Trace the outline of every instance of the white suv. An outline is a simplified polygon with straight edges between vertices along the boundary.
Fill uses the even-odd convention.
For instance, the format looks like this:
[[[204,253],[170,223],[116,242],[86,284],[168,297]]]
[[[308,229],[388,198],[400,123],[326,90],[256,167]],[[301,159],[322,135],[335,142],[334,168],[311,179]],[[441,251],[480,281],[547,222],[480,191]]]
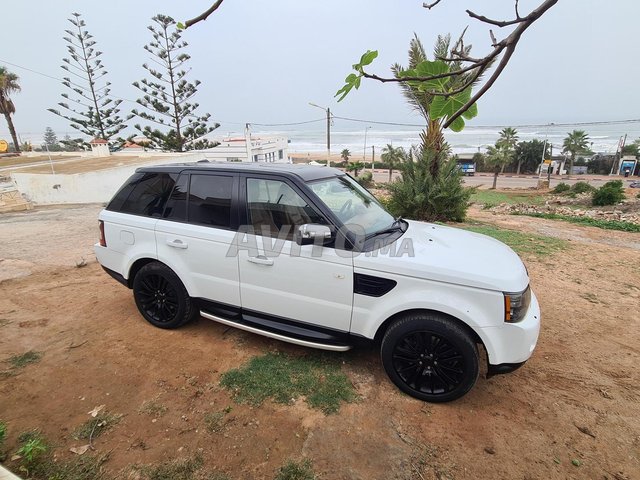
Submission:
[[[449,227],[393,218],[368,191],[343,172],[326,167],[203,162],[139,168],[99,215],[100,241],[95,247],[97,259],[107,272],[132,290],[142,317],[159,328],[176,328],[200,315],[208,319],[291,343],[333,351],[345,351],[362,342],[380,345],[382,363],[391,380],[403,391],[424,401],[443,402],[459,398],[472,388],[479,374],[479,343],[483,346],[488,358],[488,376],[517,369],[532,355],[540,329],[540,310],[524,265],[512,249],[489,237]]]

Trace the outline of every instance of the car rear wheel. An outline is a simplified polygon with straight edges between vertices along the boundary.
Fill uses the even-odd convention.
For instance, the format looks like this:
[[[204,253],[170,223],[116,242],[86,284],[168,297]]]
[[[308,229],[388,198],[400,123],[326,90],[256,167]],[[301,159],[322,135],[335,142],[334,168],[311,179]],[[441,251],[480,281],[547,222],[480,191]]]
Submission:
[[[196,317],[198,311],[184,286],[176,274],[165,265],[158,262],[154,262],[144,265],[137,273],[133,282],[133,291],[136,304],[140,312],[147,321],[156,327],[168,329],[178,328]]]
[[[454,400],[463,396],[473,387],[479,375],[479,361],[478,350],[474,340],[464,329],[445,316],[433,313],[415,313],[403,317],[390,326],[384,336],[381,347],[381,355],[384,368],[393,383],[410,396],[429,402],[445,402]]]

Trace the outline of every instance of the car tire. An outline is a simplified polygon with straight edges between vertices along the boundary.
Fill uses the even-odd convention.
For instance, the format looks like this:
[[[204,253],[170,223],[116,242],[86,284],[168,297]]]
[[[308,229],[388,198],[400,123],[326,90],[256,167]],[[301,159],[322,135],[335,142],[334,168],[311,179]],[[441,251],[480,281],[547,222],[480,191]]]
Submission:
[[[157,327],[167,329],[175,329],[194,319],[198,314],[198,310],[178,276],[164,264],[157,262],[152,262],[143,266],[136,274],[133,281],[133,291],[136,304],[141,314],[148,322]]]
[[[389,327],[384,336],[381,345],[381,356],[384,369],[393,383],[404,392],[415,398],[434,403],[451,401],[462,397],[474,386],[479,374],[479,356],[477,346],[473,338],[464,328],[445,316],[435,313],[413,313],[400,318]]]

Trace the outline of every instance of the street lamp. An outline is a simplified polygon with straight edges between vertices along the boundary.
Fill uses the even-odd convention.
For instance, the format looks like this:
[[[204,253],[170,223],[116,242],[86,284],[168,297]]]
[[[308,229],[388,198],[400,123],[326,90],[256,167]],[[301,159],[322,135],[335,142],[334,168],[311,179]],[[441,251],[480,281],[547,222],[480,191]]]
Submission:
[[[366,163],[366,150],[367,138],[367,134],[368,130],[372,128],[371,126],[367,126],[366,128],[365,126],[364,137],[364,143],[363,158],[363,162]]]
[[[327,161],[326,166],[330,166],[331,145],[330,138],[331,115],[330,109],[328,108],[322,107],[309,101],[310,106],[316,107],[326,111],[327,119]]]

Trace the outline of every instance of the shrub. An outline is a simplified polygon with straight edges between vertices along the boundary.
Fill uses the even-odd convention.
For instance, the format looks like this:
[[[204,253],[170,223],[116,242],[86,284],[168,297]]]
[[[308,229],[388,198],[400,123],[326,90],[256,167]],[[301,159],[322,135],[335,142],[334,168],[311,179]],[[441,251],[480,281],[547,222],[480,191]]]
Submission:
[[[570,187],[571,192],[575,194],[579,194],[583,193],[592,192],[596,190],[595,187],[584,181],[581,181],[574,184],[574,185]]]
[[[373,185],[373,176],[371,172],[369,171],[365,171],[356,179],[363,187],[367,188]]]
[[[625,197],[622,180],[614,180],[606,183],[594,192],[592,201],[593,205],[597,206],[614,205],[621,202]]]
[[[436,176],[432,176],[429,170],[429,154],[425,153],[422,159],[414,162],[411,157],[401,163],[402,177],[389,185],[390,197],[388,204],[390,212],[394,215],[417,220],[430,221],[454,221],[461,222],[465,218],[469,200],[474,189],[464,187],[462,181],[462,175],[454,158],[442,164]]]
[[[571,190],[571,187],[567,184],[563,182],[561,182],[551,191],[556,194],[561,194],[570,190]]]

